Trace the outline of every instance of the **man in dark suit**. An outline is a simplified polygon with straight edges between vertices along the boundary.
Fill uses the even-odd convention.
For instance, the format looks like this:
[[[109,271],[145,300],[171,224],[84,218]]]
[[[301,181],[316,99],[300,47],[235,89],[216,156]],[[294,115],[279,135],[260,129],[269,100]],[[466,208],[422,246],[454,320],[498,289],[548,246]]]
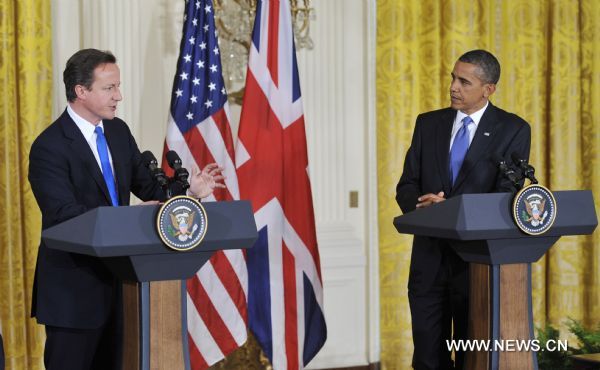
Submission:
[[[42,214],[42,229],[48,228],[99,206],[129,206],[130,191],[149,205],[165,199],[163,191],[153,180],[141,161],[140,152],[127,124],[115,116],[117,104],[122,98],[120,91],[120,72],[113,54],[93,49],[85,49],[74,54],[68,61],[63,75],[68,103],[67,108],[60,117],[39,135],[32,145],[30,153],[29,180]],[[45,325],[47,337],[43,361],[48,369],[72,370],[93,369],[121,369],[122,339],[121,284],[98,259],[88,256],[51,250],[42,242],[39,249],[33,291],[32,316],[36,316],[38,322]],[[188,194],[200,198],[209,195],[215,187],[223,187],[221,169],[215,164],[210,164],[201,171],[193,171]]]
[[[454,66],[450,88],[451,107],[421,114],[417,118],[411,145],[406,156],[403,173],[397,186],[396,200],[404,214],[443,201],[447,198],[462,194],[513,191],[512,185],[501,176],[493,159],[496,154],[508,159],[514,151],[522,158],[528,159],[530,147],[530,125],[519,117],[494,106],[488,99],[495,91],[500,74],[500,65],[492,54],[483,50],[473,50],[462,55]],[[469,271],[467,263],[460,259],[445,240],[434,238],[414,236],[408,286],[412,321],[414,348],[413,363],[414,369],[463,369],[464,352],[456,352],[454,364],[445,340],[467,339]]]
[[[4,370],[5,366],[5,359],[3,341],[2,336],[2,332],[1,321],[0,324],[0,370]]]

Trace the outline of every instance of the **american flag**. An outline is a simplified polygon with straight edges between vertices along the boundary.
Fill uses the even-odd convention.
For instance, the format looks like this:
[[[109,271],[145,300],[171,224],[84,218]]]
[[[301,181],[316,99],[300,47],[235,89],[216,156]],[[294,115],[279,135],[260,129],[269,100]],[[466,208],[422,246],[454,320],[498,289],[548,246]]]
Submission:
[[[224,168],[226,189],[218,189],[209,200],[239,200],[239,191],[234,164],[234,148],[230,125],[226,91],[224,86],[214,16],[214,9],[210,0],[186,1],[183,31],[176,74],[174,80],[165,146],[165,151],[174,150],[179,154],[185,168],[203,168],[206,164],[215,162]],[[193,369],[204,369],[218,361],[243,344],[247,338],[247,271],[245,259],[240,250],[227,250],[216,253],[187,284],[187,308],[190,361]],[[163,168],[167,168],[163,153]]]
[[[319,253],[317,247],[314,216],[308,169],[308,160],[304,121],[293,35],[289,1],[258,1],[251,46],[244,98],[236,150],[236,162],[241,198],[251,200],[259,235],[257,242],[247,253],[249,281],[249,295],[248,300],[249,326],[276,370],[303,368],[318,352],[326,340],[326,329],[323,306],[323,294]]]

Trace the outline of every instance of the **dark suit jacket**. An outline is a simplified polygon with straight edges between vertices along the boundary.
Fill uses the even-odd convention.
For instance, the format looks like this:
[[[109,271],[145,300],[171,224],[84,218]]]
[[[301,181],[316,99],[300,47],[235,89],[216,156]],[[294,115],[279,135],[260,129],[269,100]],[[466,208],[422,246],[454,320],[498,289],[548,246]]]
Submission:
[[[31,187],[42,213],[42,229],[48,228],[97,207],[111,205],[110,197],[99,166],[84,136],[66,111],[37,137],[30,149],[29,178]],[[32,315],[42,324],[69,328],[90,329],[97,328],[105,323],[115,301],[118,282],[97,258],[48,249],[41,241],[37,261],[32,300]],[[129,205],[131,191],[142,200],[164,199],[164,192],[153,182],[147,169],[142,165],[137,145],[128,127],[121,119],[103,120],[105,135],[112,157],[120,205]],[[115,232],[128,232],[125,230],[115,230]]]
[[[4,370],[5,368],[5,359],[3,343],[2,334],[0,330],[0,370]]]
[[[415,210],[418,196],[444,191],[446,198],[466,193],[483,193],[512,191],[512,185],[499,174],[497,163],[492,160],[496,152],[510,162],[511,153],[517,152],[520,158],[529,159],[531,135],[529,124],[518,116],[493,106],[490,102],[481,119],[453,188],[450,183],[449,166],[449,152],[452,127],[456,114],[455,110],[447,108],[421,114],[417,118],[411,145],[406,156],[403,173],[397,186],[396,200],[404,213]],[[413,243],[409,281],[409,290],[416,292],[426,289],[432,284],[440,265],[441,257],[441,248],[448,247],[447,243],[435,238],[415,236]]]

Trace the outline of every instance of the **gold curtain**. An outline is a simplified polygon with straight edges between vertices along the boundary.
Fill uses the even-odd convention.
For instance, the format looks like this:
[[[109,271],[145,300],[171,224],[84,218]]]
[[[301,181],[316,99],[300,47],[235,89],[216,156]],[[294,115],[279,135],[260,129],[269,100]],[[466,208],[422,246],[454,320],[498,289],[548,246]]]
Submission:
[[[27,178],[29,149],[34,138],[51,121],[52,72],[51,19],[50,0],[0,0],[0,83],[2,90],[0,97],[0,164],[2,169],[0,177],[0,318],[2,325],[7,369],[42,369],[44,330],[30,317],[31,291],[41,224],[38,206],[31,192]]]
[[[382,365],[384,369],[409,369],[412,355],[411,327],[406,288],[412,238],[396,234],[391,221],[400,211],[394,200],[396,186],[418,113],[449,106],[448,91],[453,64],[463,52],[478,48],[488,49],[499,58],[502,70],[497,92],[492,98],[493,103],[526,119],[532,126],[531,162],[536,166],[538,180],[552,190],[590,189],[594,192],[597,212],[600,204],[600,40],[600,2],[595,0],[550,1],[492,0],[416,0],[412,1],[380,0],[377,5],[377,132],[379,195]],[[534,265],[534,316],[538,327],[548,322],[565,330],[562,325],[567,317],[578,319],[588,326],[600,324],[600,230],[591,236],[562,238],[543,259]]]

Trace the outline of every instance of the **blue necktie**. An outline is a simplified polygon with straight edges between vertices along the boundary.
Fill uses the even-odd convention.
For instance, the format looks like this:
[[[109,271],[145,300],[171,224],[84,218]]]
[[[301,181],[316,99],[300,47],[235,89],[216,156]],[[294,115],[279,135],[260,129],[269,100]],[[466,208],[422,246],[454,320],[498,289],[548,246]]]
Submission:
[[[103,176],[109,192],[111,200],[113,206],[118,206],[118,200],[116,187],[112,170],[110,163],[108,154],[108,150],[106,140],[101,127],[97,126],[96,125],[95,132],[97,136],[96,140],[97,148],[101,164]]]
[[[462,119],[462,125],[458,131],[454,139],[453,144],[450,151],[450,164],[449,168],[450,174],[451,184],[454,185],[459,172],[469,147],[469,135],[468,126],[473,123],[474,123],[471,117],[467,116]]]

